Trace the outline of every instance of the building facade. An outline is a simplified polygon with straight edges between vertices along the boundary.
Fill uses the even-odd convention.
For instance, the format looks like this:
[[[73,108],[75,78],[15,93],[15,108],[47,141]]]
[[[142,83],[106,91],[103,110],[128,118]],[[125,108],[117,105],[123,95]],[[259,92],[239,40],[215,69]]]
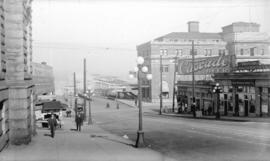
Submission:
[[[17,145],[22,144],[26,144],[30,142],[32,137],[35,133],[35,117],[34,112],[35,108],[34,104],[37,94],[41,93],[40,84],[35,87],[36,80],[42,80],[45,78],[40,78],[36,75],[37,67],[33,72],[33,66],[36,67],[35,63],[32,63],[32,27],[31,4],[32,0],[0,0],[0,43],[0,52],[1,50],[0,59],[1,66],[0,69],[0,152],[7,144],[13,144]],[[53,91],[54,86],[50,85],[49,91]],[[52,70],[50,67],[49,74]],[[52,83],[51,79],[48,83]]]
[[[190,70],[192,66],[191,60],[192,56],[191,52],[192,48],[192,41],[194,42],[195,64],[195,68],[203,68],[205,62],[214,64],[213,67],[207,69],[207,72],[195,72],[195,84],[196,88],[195,95],[198,106],[203,107],[212,107],[212,111],[214,111],[213,95],[210,89],[214,83],[213,75],[216,73],[225,73],[230,71],[235,67],[238,62],[253,61],[257,60],[264,64],[270,64],[269,45],[269,35],[259,31],[259,24],[242,22],[236,22],[222,28],[222,32],[218,33],[205,33],[199,31],[199,22],[190,21],[192,22],[188,22],[188,32],[175,32],[165,35],[146,43],[137,46],[137,55],[145,58],[145,62],[153,76],[152,81],[143,80],[143,93],[144,99],[153,102],[159,101],[161,79],[159,78],[162,70],[162,94],[165,101],[172,102],[174,83],[174,72],[177,71],[175,81],[178,82],[178,92],[180,98],[184,100],[188,107],[191,105],[192,95],[192,73]],[[220,66],[220,68],[215,68],[216,66]],[[223,60],[223,64],[219,63]],[[183,74],[183,68],[185,72]]]
[[[223,90],[220,94],[220,106],[221,114],[225,115],[244,116],[254,117],[255,116],[270,116],[270,65],[259,64],[259,61],[250,61],[248,62],[239,62],[232,72],[228,73],[216,73],[213,78],[219,83]]]

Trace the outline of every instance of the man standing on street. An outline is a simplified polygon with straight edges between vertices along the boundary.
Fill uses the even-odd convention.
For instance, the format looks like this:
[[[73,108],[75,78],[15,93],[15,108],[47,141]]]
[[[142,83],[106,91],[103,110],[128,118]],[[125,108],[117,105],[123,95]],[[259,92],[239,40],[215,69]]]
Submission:
[[[75,119],[76,125],[77,129],[76,127],[77,131],[81,131],[82,119],[83,121],[81,112],[78,112]]]
[[[51,137],[54,138],[55,133],[55,129],[57,125],[57,122],[54,114],[52,113],[51,112],[51,116],[48,120],[48,124],[50,129],[51,135]]]

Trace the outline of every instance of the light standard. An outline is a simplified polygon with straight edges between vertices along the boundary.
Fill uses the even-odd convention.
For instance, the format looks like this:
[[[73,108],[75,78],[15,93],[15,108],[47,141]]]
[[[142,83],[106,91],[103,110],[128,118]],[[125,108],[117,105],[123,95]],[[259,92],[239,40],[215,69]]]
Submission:
[[[219,95],[222,91],[222,89],[219,84],[220,83],[216,83],[216,84],[213,90],[214,91],[212,92],[217,94],[217,106],[216,119],[220,119],[220,97],[219,99],[220,96]]]
[[[136,146],[137,148],[141,147],[145,147],[144,136],[144,134],[142,124],[142,97],[141,80],[142,76],[146,74],[148,72],[148,68],[145,66],[143,66],[144,60],[144,58],[139,56],[137,59],[137,68],[135,68],[136,73],[137,71],[138,85],[138,99],[139,117],[139,125],[137,133],[137,138],[135,147]],[[147,74],[146,77],[149,80],[153,79],[151,74]],[[133,76],[131,75],[130,75],[131,77]]]
[[[160,96],[159,94],[160,100],[160,108],[159,113],[161,116],[162,112],[163,103],[162,92],[162,87],[163,89],[162,84],[163,80],[162,79],[163,66],[162,61],[162,56],[166,56],[168,55],[167,50],[168,49],[160,49]]]

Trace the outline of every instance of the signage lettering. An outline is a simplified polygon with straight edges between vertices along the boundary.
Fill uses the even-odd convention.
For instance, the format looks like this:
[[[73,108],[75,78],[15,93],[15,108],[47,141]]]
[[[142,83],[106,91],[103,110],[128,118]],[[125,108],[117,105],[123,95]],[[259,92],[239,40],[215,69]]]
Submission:
[[[228,71],[229,65],[229,60],[230,60],[228,55],[224,56],[223,54],[223,56],[213,57],[203,58],[199,58],[195,59],[194,64],[194,70],[195,74],[212,74],[216,71]],[[178,64],[179,64],[178,70],[178,74],[183,75],[187,74],[187,75],[192,73],[192,60],[190,59],[186,59],[188,60],[179,60]]]

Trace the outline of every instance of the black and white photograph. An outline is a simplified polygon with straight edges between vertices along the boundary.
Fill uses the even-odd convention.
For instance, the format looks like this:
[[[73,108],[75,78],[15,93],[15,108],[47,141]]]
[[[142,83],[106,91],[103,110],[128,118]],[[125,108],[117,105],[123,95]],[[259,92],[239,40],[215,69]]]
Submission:
[[[270,161],[270,0],[264,0],[0,0],[0,155],[0,161]]]

